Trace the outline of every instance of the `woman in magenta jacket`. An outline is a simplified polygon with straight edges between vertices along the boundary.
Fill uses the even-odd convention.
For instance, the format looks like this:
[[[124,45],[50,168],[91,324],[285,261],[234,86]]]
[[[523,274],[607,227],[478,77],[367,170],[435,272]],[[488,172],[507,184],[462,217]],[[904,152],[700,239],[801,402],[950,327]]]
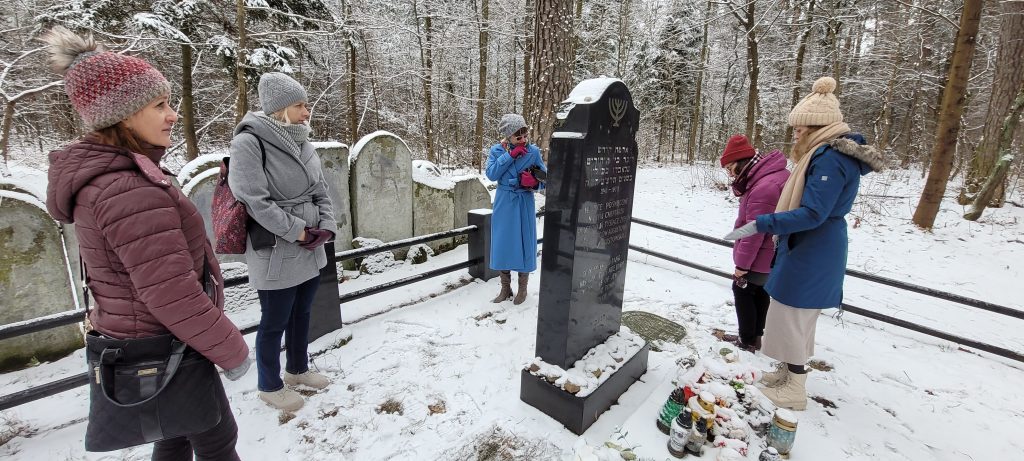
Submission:
[[[783,187],[789,176],[786,159],[780,151],[773,151],[767,155],[756,152],[744,135],[734,135],[729,140],[720,160],[722,166],[733,180],[731,186],[732,192],[741,199],[735,228],[763,214],[774,212]],[[770,271],[775,249],[771,236],[766,234],[756,234],[736,241],[733,248],[734,272],[733,289],[739,336],[732,339],[738,347],[748,350],[760,350],[770,298],[764,287]]]

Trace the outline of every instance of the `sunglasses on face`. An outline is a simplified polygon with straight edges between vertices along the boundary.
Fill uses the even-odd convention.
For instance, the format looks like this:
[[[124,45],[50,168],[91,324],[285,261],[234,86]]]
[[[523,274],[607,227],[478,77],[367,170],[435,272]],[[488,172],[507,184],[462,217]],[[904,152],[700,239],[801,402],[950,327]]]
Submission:
[[[516,140],[517,139],[521,140],[527,138],[528,136],[528,131],[523,130],[523,131],[516,132],[516,133],[511,136],[510,135],[510,139]]]

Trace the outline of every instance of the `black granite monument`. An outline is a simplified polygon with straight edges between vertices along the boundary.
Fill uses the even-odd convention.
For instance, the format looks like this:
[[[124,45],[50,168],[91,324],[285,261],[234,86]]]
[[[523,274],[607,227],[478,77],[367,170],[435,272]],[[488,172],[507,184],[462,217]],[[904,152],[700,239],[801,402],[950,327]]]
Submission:
[[[315,296],[311,310],[309,339],[310,343],[319,338],[334,331],[341,329],[343,325],[339,300],[339,291],[338,287],[339,279],[336,264],[334,242],[327,242],[324,246],[327,256],[328,264],[320,270],[319,287]]]
[[[581,82],[562,105],[550,145],[541,266],[536,355],[546,362],[567,369],[588,352],[620,329],[630,226],[638,151],[636,137],[640,112],[634,107],[630,92],[622,82],[614,79],[594,79]],[[521,382],[521,399],[549,415],[580,435],[646,371],[648,347],[644,347],[587,397],[577,397],[524,369]]]

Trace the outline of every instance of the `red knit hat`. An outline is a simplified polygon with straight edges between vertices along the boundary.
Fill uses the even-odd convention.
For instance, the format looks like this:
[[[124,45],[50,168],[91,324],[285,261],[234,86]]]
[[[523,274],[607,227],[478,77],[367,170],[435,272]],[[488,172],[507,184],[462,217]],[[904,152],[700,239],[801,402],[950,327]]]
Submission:
[[[164,76],[144,60],[107,51],[90,37],[81,37],[59,26],[54,28],[42,39],[50,44],[51,64],[54,70],[65,76],[65,90],[76,110],[82,118],[87,130],[97,130],[114,125],[146,106],[153,99],[170,93],[170,85]]]
[[[720,159],[721,166],[724,167],[733,162],[745,159],[752,158],[757,153],[745,136],[737,134],[730,137],[723,153]]]

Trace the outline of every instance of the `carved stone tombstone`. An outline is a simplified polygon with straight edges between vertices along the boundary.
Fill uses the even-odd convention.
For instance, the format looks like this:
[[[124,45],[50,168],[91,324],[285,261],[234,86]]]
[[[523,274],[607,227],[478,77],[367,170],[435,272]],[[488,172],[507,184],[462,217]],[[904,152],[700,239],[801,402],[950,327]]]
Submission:
[[[603,78],[584,81],[577,86],[561,106],[551,142],[545,212],[538,315],[536,353],[544,362],[569,369],[590,350],[620,331],[630,226],[638,149],[635,138],[640,115],[626,86],[620,80]],[[524,370],[522,375],[521,398],[580,434],[646,371],[648,346],[646,345],[587,397],[577,397]]]
[[[335,238],[335,251],[344,251],[352,248],[351,242],[353,235],[351,212],[351,203],[349,195],[350,184],[349,163],[349,149],[347,145],[339,143],[317,142],[312,143],[320,156],[323,174],[328,188],[328,193],[332,201],[333,211],[338,229],[338,234]]]
[[[59,225],[48,214],[42,201],[27,193],[0,189],[0,300],[0,324],[8,324],[75,309],[75,297],[69,262],[65,255],[65,244]],[[56,360],[83,346],[83,337],[79,325],[69,325],[0,341],[0,371],[23,367],[33,360],[45,361]]]
[[[458,228],[468,226],[468,211],[478,209],[488,209],[492,208],[492,202],[490,194],[478,177],[474,176],[455,178],[454,199],[455,203],[453,228]],[[469,241],[467,236],[455,237],[455,246]]]
[[[418,236],[450,230],[455,219],[455,191],[456,183],[449,178],[442,176],[438,168],[419,168],[414,165],[413,172],[413,233]],[[435,254],[447,251],[454,247],[453,238],[446,238],[426,243]]]
[[[350,172],[350,190],[353,237],[364,237],[377,239],[386,242],[413,237],[413,190],[411,153],[405,142],[393,134],[381,130],[362,138],[352,149],[349,156]],[[396,250],[396,256],[403,260],[407,251]]]

